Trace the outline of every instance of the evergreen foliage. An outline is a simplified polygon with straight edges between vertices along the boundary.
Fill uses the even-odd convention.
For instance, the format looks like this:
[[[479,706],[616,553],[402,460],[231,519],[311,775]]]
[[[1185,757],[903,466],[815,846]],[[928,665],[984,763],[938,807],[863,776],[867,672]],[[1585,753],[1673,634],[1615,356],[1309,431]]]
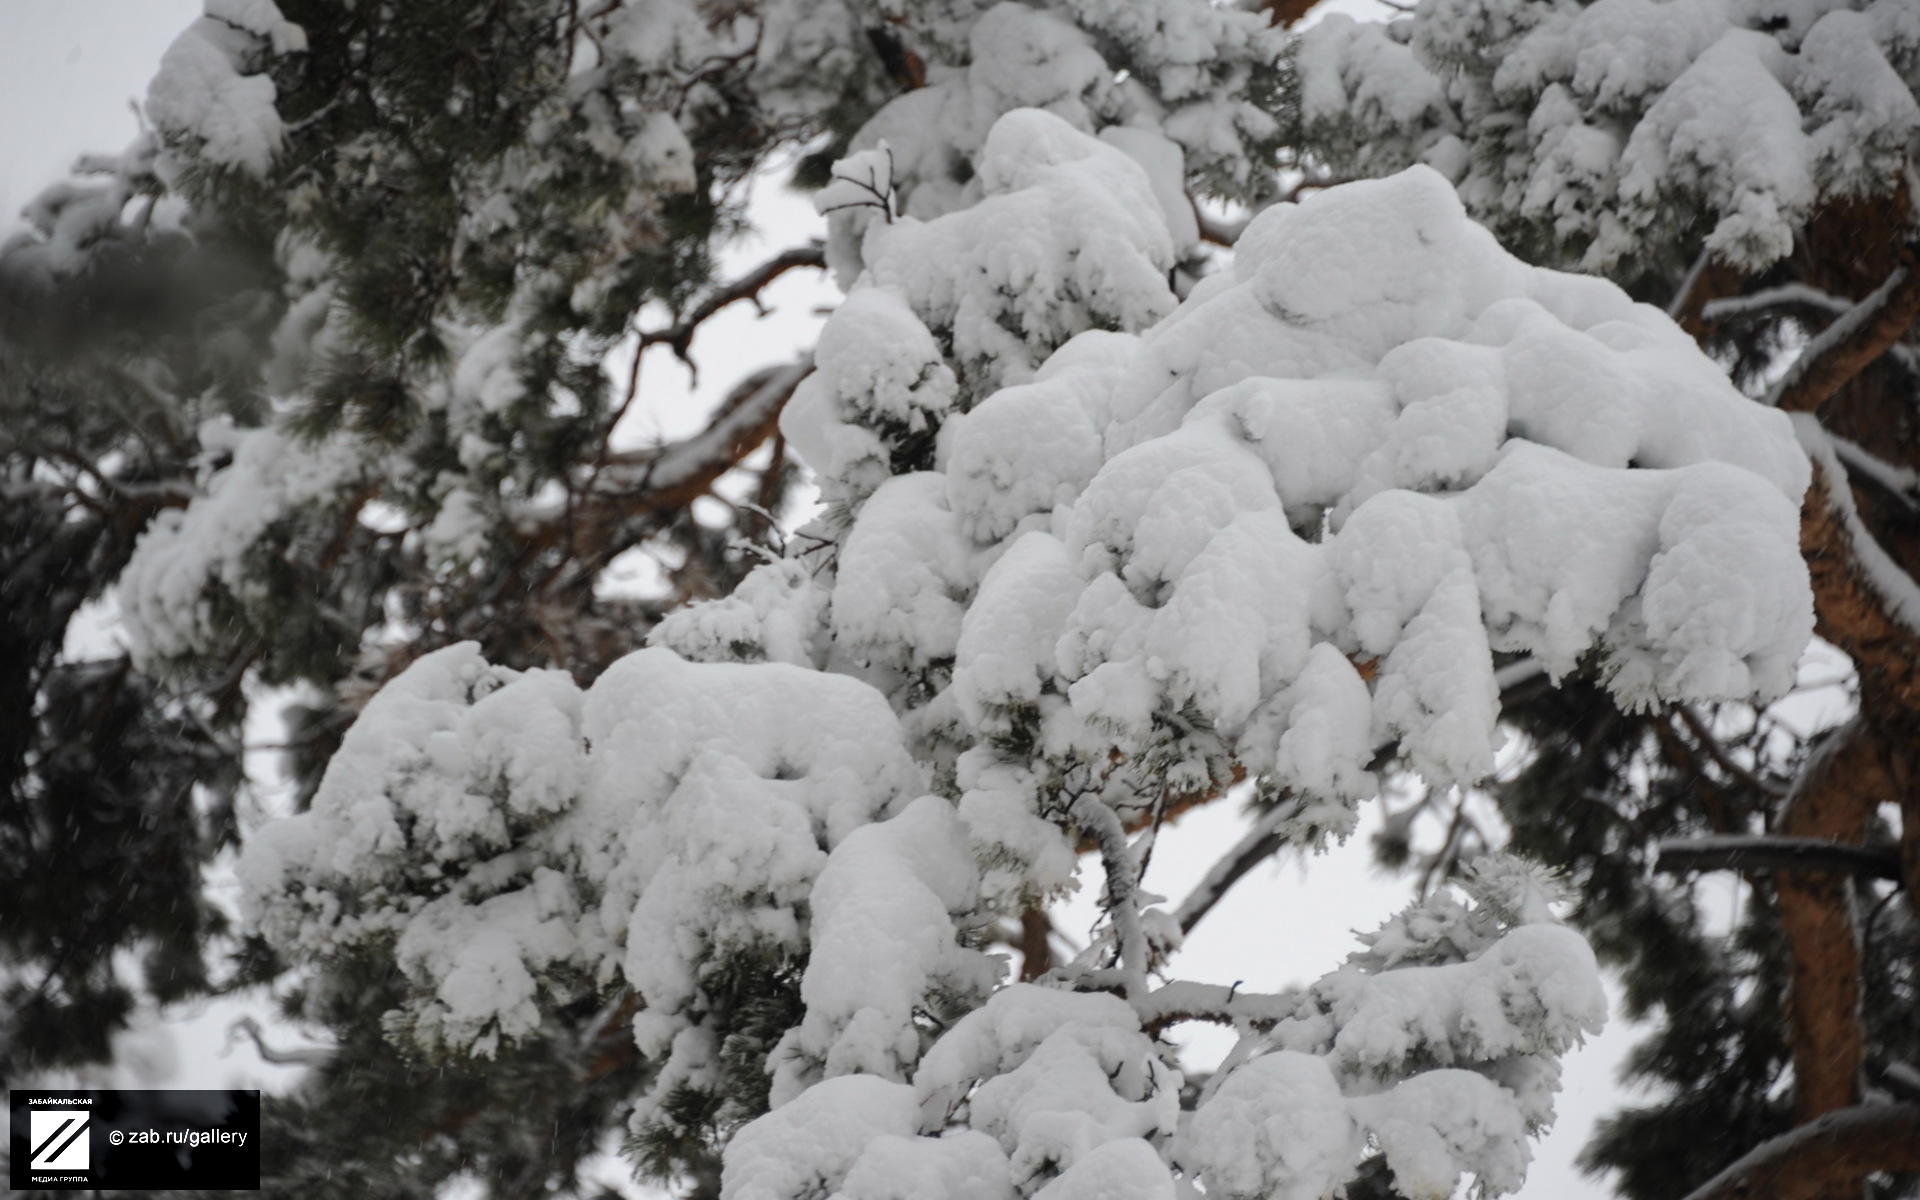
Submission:
[[[1527,257],[1606,273],[1675,316],[1755,398],[1790,411],[1825,473],[1808,498],[1801,543],[1814,570],[1819,635],[1854,658],[1859,719],[1810,745],[1791,719],[1736,708],[1615,717],[1598,698],[1534,688],[1506,711],[1527,735],[1533,761],[1494,793],[1516,847],[1570,871],[1583,899],[1574,919],[1624,973],[1630,1012],[1657,1027],[1630,1065],[1638,1078],[1664,1084],[1658,1101],[1616,1116],[1587,1150],[1590,1166],[1616,1168],[1625,1194],[1652,1198],[1704,1183],[1749,1147],[1840,1104],[1872,1099],[1864,1079],[1916,1054],[1912,1022],[1886,1019],[1913,988],[1914,909],[1876,879],[1746,873],[1741,913],[1729,938],[1670,880],[1648,878],[1661,842],[1746,833],[1808,833],[1892,852],[1903,828],[1910,863],[1916,815],[1902,784],[1915,742],[1909,666],[1918,636],[1909,482],[1920,451],[1904,408],[1915,384],[1910,329],[1920,305],[1904,288],[1914,245],[1912,135],[1920,126],[1920,31],[1910,4],[1561,4],[1516,0],[1435,3],[1382,26],[1331,18],[1302,38],[1302,136],[1335,171],[1376,172],[1423,160],[1449,173],[1471,211]],[[1847,536],[1829,533],[1834,507],[1854,513]],[[1880,1180],[1881,1195],[1905,1194],[1910,1176]],[[1858,941],[1861,952],[1822,958],[1822,947]],[[1794,1024],[1795,1009],[1829,1031]]]
[[[1446,1195],[1466,1172],[1489,1194],[1519,1185],[1527,1137],[1551,1121],[1559,1055],[1597,1020],[1589,943],[1653,1031],[1630,1066],[1664,1090],[1604,1124],[1586,1155],[1631,1197],[1678,1195],[1814,1116],[1915,1100],[1915,671],[1912,198],[1920,35],[1910,4],[1436,0],[1384,25],[1331,17],[1294,36],[1259,11],[1190,0],[707,2],[213,0],[162,62],[140,141],[40,196],[0,255],[0,602],[0,913],[1,1074],[24,1081],[104,1059],[137,1006],[264,983],[334,1046],[266,1119],[274,1192],[415,1196],[465,1177],[494,1195],[582,1194],[596,1153],[693,1196],[1071,1196]],[[1390,817],[1381,856],[1420,872],[1420,899],[1319,982],[1272,996],[1174,979],[1178,938],[1253,864],[1354,828],[1354,806],[1392,784],[1421,798]],[[700,330],[789,271],[828,268],[847,294],[808,357],[746,371],[700,435],[638,446],[621,422],[644,402],[640,356],[722,361]],[[1752,870],[1732,929],[1664,854],[1704,838],[1782,833],[1848,843],[1907,865],[1869,874]],[[1854,659],[1860,719],[1813,742],[1769,710],[1808,631],[1790,502],[1808,495],[1800,525],[1820,634]],[[1137,887],[1156,837],[1244,782],[1251,828],[1199,895],[1168,911]],[[816,195],[825,235],[731,279],[718,266],[773,165]],[[1026,937],[1083,859],[1104,881],[1102,939],[1072,963]],[[245,731],[277,722],[302,815],[257,830],[247,813]],[[1243,1036],[1217,1073],[1185,1079],[1165,1029],[1196,1018]],[[202,872],[237,847],[249,903],[243,931],[202,895]],[[797,458],[815,472],[823,512],[782,542]],[[1601,285],[1522,266],[1460,216],[1471,214],[1527,262],[1606,274],[1680,327]],[[644,591],[611,587],[612,565],[638,551],[662,568]],[[1870,1164],[1834,1179],[1891,1198],[1911,1183]],[[1395,178],[1271,212],[1275,200],[1374,174]],[[118,620],[127,651],[94,658],[99,621]],[[994,951],[1019,944],[1027,983],[1002,981]],[[1681,330],[1765,405],[1741,401]]]

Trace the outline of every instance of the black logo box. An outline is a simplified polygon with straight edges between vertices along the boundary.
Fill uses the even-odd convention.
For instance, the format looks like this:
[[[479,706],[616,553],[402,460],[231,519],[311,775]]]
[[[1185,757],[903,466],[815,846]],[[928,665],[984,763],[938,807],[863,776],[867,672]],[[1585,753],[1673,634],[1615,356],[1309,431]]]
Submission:
[[[10,1186],[17,1191],[42,1192],[77,1190],[258,1190],[260,1177],[260,1092],[256,1090],[10,1090]],[[90,1140],[89,1166],[84,1170],[41,1171],[30,1167],[30,1113],[35,1109],[64,1108],[85,1110],[89,1114],[86,1135]],[[215,1134],[197,1147],[167,1139],[167,1134]],[[160,1136],[155,1145],[133,1139],[152,1130]]]

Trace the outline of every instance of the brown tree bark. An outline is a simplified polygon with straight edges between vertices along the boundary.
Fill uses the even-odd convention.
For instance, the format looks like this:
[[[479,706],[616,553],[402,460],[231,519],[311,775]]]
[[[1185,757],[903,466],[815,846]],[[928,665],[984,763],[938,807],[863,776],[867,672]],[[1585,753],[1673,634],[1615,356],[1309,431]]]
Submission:
[[[1035,906],[1022,911],[1019,947],[1022,955],[1020,978],[1023,982],[1029,982],[1042,976],[1054,966],[1051,948],[1052,923],[1044,907]]]
[[[1808,765],[1784,805],[1776,833],[1859,845],[1879,804],[1899,800],[1905,814],[1901,856],[1908,901],[1920,908],[1920,801],[1911,785],[1920,768],[1920,631],[1903,618],[1886,582],[1887,560],[1910,581],[1920,566],[1920,523],[1904,498],[1883,494],[1818,463],[1802,509],[1802,550],[1810,571],[1818,635],[1852,657],[1860,679],[1860,713]],[[1868,1172],[1920,1168],[1920,1109],[1903,1105],[1900,1112],[1859,1107],[1865,1050],[1860,944],[1848,874],[1794,870],[1776,875],[1776,902],[1792,958],[1787,1002],[1799,1127],[1758,1149],[1694,1194],[1698,1197],[1857,1197]],[[1785,409],[1815,414],[1824,430],[1896,469],[1920,467],[1920,423],[1886,356],[1911,337],[1920,306],[1920,269],[1916,269],[1912,210],[1904,183],[1882,195],[1828,203],[1803,228],[1791,267],[1798,281],[1856,305],[1812,341],[1769,398]],[[1708,264],[1696,272],[1672,311],[1687,330],[1702,338],[1713,330],[1702,314],[1707,301],[1739,292],[1741,284],[1725,267]],[[1878,580],[1862,559],[1863,541],[1884,552]]]
[[[1831,1113],[1759,1146],[1687,1196],[1685,1200],[1819,1200],[1844,1193],[1849,1181],[1875,1171],[1920,1171],[1920,1104],[1890,1104],[1853,1107]]]
[[[1865,1032],[1861,1016],[1861,951],[1852,900],[1852,876],[1834,871],[1794,871],[1776,875],[1777,907],[1792,956],[1788,1012],[1795,1071],[1797,1116],[1802,1122],[1860,1102]],[[1811,761],[1788,801],[1779,832],[1786,836],[1860,844],[1887,783],[1879,741],[1868,726],[1857,720],[1838,733]]]
[[[1262,0],[1261,6],[1269,15],[1270,24],[1283,28],[1290,28],[1300,20],[1317,4],[1318,0]]]

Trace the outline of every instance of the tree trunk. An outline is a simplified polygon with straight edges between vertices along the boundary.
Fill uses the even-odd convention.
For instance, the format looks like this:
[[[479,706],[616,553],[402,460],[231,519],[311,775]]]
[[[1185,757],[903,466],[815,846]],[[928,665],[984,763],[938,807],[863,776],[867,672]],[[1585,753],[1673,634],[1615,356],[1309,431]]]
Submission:
[[[1912,794],[1920,755],[1920,622],[1910,610],[1920,558],[1920,515],[1909,498],[1855,470],[1843,478],[1838,459],[1818,464],[1802,510],[1802,545],[1813,587],[1818,635],[1852,657],[1860,679],[1860,713],[1810,760],[1781,813],[1777,833],[1860,844],[1880,803],[1899,801],[1903,810],[1902,868],[1909,902],[1920,912],[1920,798]],[[1861,1007],[1861,947],[1852,904],[1854,882],[1842,873],[1795,871],[1777,875],[1777,904],[1792,958],[1787,1004],[1800,1128],[1771,1147],[1802,1134],[1814,1148],[1767,1158],[1763,1184],[1734,1168],[1699,1195],[1858,1197],[1868,1172],[1886,1168],[1898,1150],[1887,1138],[1913,1138],[1913,1122],[1846,1121],[1835,1114],[1859,1112],[1865,1051]],[[1829,203],[1806,225],[1791,265],[1802,283],[1857,304],[1826,339],[1816,338],[1777,389],[1775,399],[1815,416],[1825,432],[1895,468],[1920,468],[1920,429],[1904,372],[1888,359],[1888,352],[1911,337],[1920,291],[1915,285],[1912,216],[1903,184],[1883,196]],[[1732,291],[1725,268],[1709,265],[1691,282],[1675,313],[1692,333],[1710,332],[1700,313],[1706,300]]]
[[[1788,1011],[1796,1081],[1796,1116],[1802,1122],[1860,1102],[1864,1038],[1861,1010],[1861,949],[1852,901],[1853,883],[1849,873],[1797,870],[1776,875],[1777,906],[1792,956]],[[1811,760],[1788,800],[1780,831],[1784,835],[1860,844],[1886,784],[1879,743],[1869,727],[1857,720],[1838,733]]]

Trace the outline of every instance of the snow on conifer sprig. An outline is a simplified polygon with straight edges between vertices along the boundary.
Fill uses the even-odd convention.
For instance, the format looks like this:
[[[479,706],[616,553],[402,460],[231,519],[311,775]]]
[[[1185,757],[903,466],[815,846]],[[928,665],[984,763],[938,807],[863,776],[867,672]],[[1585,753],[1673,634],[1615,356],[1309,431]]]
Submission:
[[[1899,190],[1920,122],[1920,23],[1903,0],[1859,4],[1616,0],[1577,5],[1511,0],[1469,0],[1427,7],[1389,24],[1358,23],[1340,14],[1303,33],[1298,57],[1305,140],[1338,170],[1376,173],[1426,161],[1452,178],[1473,213],[1538,261],[1568,263],[1630,280],[1686,269],[1701,241],[1712,259],[1752,272],[1778,262],[1795,247],[1796,231],[1824,204]]]
[[[1053,115],[1019,110],[986,137],[978,203],[926,219],[838,210],[858,273],[784,426],[838,504],[729,598],[686,610],[584,692],[560,675],[501,671],[464,646],[423,657],[375,699],[328,772],[311,812],[262,831],[242,863],[249,906],[274,940],[308,954],[391,953],[413,989],[391,1032],[433,1053],[488,1053],[539,1026],[543,1006],[590,991],[631,994],[635,1039],[654,1072],[633,1120],[643,1146],[726,1140],[724,1195],[1170,1197],[1183,1176],[1225,1195],[1326,1196],[1379,1156],[1404,1195],[1447,1196],[1465,1173],[1499,1193],[1524,1178],[1527,1136],[1550,1122],[1560,1055],[1605,1018],[1592,952],[1554,919],[1552,886],[1511,861],[1483,865],[1465,903],[1441,893],[1387,925],[1342,967],[1306,988],[1267,996],[1177,979],[1179,923],[1138,886],[1146,844],[1171,797],[1223,788],[1240,773],[1312,810],[1278,835],[1344,828],[1396,757],[1435,784],[1471,784],[1493,767],[1495,654],[1531,654],[1556,675],[1597,668],[1623,704],[1769,694],[1784,688],[1811,621],[1793,506],[1809,470],[1785,418],[1743,400],[1666,317],[1605,284],[1523,266],[1469,221],[1444,181],[1421,169],[1262,213],[1224,270],[1176,305],[1165,283],[1172,245],[1144,166]],[[1096,850],[1106,929],[1080,958],[1014,986],[989,946],[994,924],[1067,887],[1083,850]],[[1189,1093],[1165,1030],[1192,1019],[1235,1026],[1241,1042],[1204,1088]],[[1063,212],[1052,200],[1122,197],[1126,223],[1098,202]]]

